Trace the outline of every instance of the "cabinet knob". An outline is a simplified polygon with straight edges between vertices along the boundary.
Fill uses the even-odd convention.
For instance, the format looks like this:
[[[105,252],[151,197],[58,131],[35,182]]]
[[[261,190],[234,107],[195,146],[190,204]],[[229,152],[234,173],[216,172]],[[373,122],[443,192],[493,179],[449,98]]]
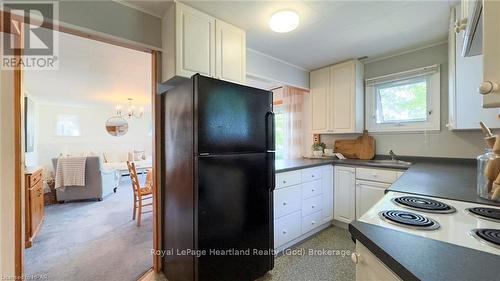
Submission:
[[[353,263],[357,264],[359,261],[359,254],[355,252],[354,251],[351,255],[351,259]]]
[[[313,205],[310,207],[314,209],[315,207],[315,205]]]
[[[281,181],[284,183],[282,184],[286,184],[287,183],[286,180]]]
[[[316,190],[313,188],[310,190],[313,192]]]
[[[311,175],[312,178],[316,177],[313,175],[315,174]]]
[[[282,205],[285,206],[287,205],[287,202],[283,202]]]
[[[282,233],[285,234],[288,232],[284,229],[283,231],[282,229]]]
[[[314,225],[315,223],[315,221],[311,221],[311,225]]]
[[[478,92],[483,95],[485,95],[493,93],[497,91],[498,91],[498,86],[496,83],[489,81],[484,81],[479,85]]]

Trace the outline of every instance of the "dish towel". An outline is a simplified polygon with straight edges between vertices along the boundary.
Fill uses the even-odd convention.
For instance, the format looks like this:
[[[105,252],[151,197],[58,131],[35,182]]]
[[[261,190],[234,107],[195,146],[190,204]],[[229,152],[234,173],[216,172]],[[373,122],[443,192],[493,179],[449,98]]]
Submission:
[[[66,186],[85,186],[85,173],[86,157],[62,157],[58,159],[55,176],[55,188],[64,191]]]

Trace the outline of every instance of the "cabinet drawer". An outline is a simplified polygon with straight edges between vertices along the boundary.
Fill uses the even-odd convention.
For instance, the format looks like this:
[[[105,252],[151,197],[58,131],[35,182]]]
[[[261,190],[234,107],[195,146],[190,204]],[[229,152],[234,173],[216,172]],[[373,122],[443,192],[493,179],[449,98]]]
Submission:
[[[31,175],[30,178],[30,187],[34,187],[39,182],[42,180],[42,171],[41,169]]]
[[[288,186],[296,185],[300,183],[301,181],[301,172],[299,171],[289,171],[291,172],[277,173],[276,176],[276,189]]]
[[[302,234],[306,233],[321,225],[321,218],[322,214],[320,210],[319,212],[317,212],[308,216],[302,218]]]
[[[285,215],[292,213],[292,212],[300,210],[301,206],[301,185],[297,185],[293,186],[280,189],[274,191],[274,218],[278,218]]]
[[[307,182],[316,180],[321,179],[321,175],[322,175],[320,166],[316,168],[312,168],[304,169],[302,171],[302,182]]]
[[[397,171],[393,170],[372,169],[366,168],[356,168],[356,178],[358,179],[381,182],[392,183],[397,180]]]
[[[297,210],[297,212],[284,216],[274,221],[274,247],[277,248],[286,243],[300,236],[301,232],[301,212]]]
[[[322,208],[322,197],[320,196],[316,196],[302,201],[302,216],[306,216],[321,210]]]
[[[319,195],[322,193],[322,181],[320,180],[315,180],[317,181],[307,182],[302,184],[302,198],[305,199]]]

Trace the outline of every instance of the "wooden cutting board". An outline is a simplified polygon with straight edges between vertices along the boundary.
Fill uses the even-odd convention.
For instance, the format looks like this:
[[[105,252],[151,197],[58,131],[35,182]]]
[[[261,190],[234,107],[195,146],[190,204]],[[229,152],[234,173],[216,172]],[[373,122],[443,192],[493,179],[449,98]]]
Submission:
[[[375,139],[369,135],[367,130],[364,130],[363,135],[354,140],[336,140],[334,144],[334,151],[341,153],[347,158],[367,160],[373,159],[375,155]]]

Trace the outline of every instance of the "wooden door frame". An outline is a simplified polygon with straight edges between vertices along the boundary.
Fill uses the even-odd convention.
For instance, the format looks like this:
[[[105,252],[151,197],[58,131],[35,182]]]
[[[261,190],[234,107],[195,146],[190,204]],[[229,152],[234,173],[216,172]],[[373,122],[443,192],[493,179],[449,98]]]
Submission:
[[[82,31],[59,24],[55,24],[51,22],[45,22],[41,24],[42,27],[69,34],[126,48],[144,52],[151,54],[151,104],[153,128],[152,142],[153,168],[153,246],[154,251],[161,249],[161,188],[161,173],[157,172],[161,170],[161,130],[162,126],[161,115],[161,99],[159,93],[157,93],[159,80],[161,76],[161,68],[159,64],[161,52],[152,48],[146,47],[138,43],[125,42],[117,39],[90,31]],[[22,124],[23,112],[22,105],[24,105],[22,87],[22,69],[15,69],[15,95],[14,113],[16,117],[14,126],[16,137],[15,143],[16,151],[16,160],[15,173],[16,177],[15,182],[15,235],[16,239],[15,244],[15,274],[20,277],[24,275],[24,257],[23,220],[24,214],[22,190],[24,190],[24,170],[25,168],[23,158],[23,135]],[[153,269],[156,273],[161,271],[161,257],[158,255],[152,255],[153,259]],[[23,18],[0,10],[2,17],[8,14],[20,21],[28,22],[28,17]],[[0,31],[4,32],[5,26],[0,22]],[[15,55],[21,56],[21,53]]]

